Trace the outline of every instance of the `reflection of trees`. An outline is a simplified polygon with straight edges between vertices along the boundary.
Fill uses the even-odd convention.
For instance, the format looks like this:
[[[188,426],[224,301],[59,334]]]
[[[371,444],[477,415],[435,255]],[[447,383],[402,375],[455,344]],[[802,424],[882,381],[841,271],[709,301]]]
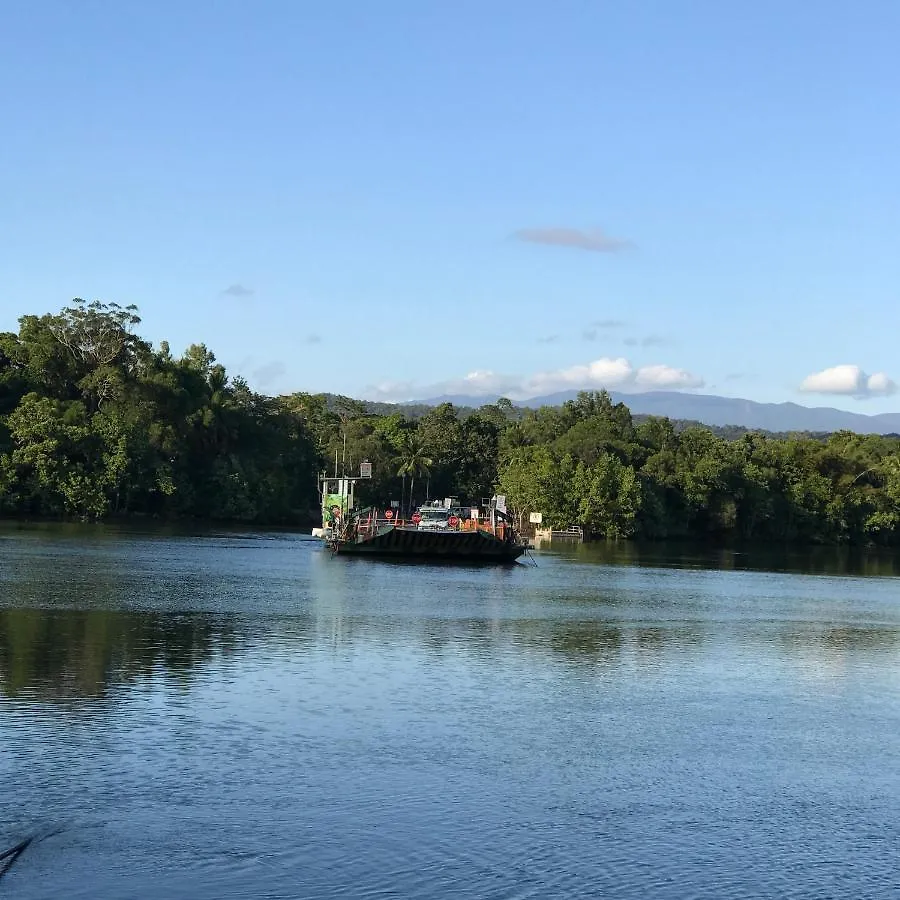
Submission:
[[[792,654],[800,654],[818,650],[824,657],[832,657],[843,652],[892,650],[900,647],[900,628],[881,625],[839,625],[829,626],[813,623],[799,623],[791,622],[778,627],[777,638],[780,648]],[[771,637],[765,630],[756,635],[761,642],[768,643]]]
[[[102,610],[79,611],[31,609],[0,610],[0,692],[11,697],[28,693],[42,699],[104,696],[109,686],[156,674],[187,678],[196,666],[231,644],[232,632],[227,620],[202,613],[182,614],[142,613]]]
[[[715,632],[716,624],[702,621],[636,622],[612,618],[536,618],[406,619],[324,614],[316,617],[290,616],[270,620],[263,629],[251,628],[253,639],[245,646],[266,654],[266,647],[310,651],[320,648],[413,647],[433,656],[455,655],[489,661],[554,662],[601,671],[625,666],[648,670],[700,653]],[[188,682],[198,667],[237,645],[232,618],[200,613],[179,614],[148,612],[17,609],[0,611],[0,696],[53,700],[105,697],[111,689],[146,678],[166,677]],[[831,666],[851,654],[893,650],[900,648],[900,630],[889,626],[843,625],[790,621],[748,626],[743,640],[780,653]]]
[[[900,632],[895,628],[880,626],[854,626],[847,625],[826,628],[821,635],[821,642],[824,647],[841,650],[848,649],[880,650],[887,649],[893,649],[900,646]]]
[[[638,670],[687,659],[703,652],[723,628],[728,633],[724,640],[737,647],[742,644],[759,647],[763,655],[809,656],[828,664],[841,655],[900,648],[900,629],[887,625],[838,625],[790,620],[761,623],[750,620],[722,623],[711,620],[636,621],[614,617],[544,618],[474,618],[382,619],[375,617],[342,614],[319,616],[316,641],[350,648],[365,645],[414,647],[434,656],[467,656],[485,660],[547,660],[601,669],[631,666]]]
[[[600,621],[569,623],[554,623],[551,629],[548,646],[554,651],[570,659],[580,660],[613,661],[621,655],[625,641],[625,635],[622,628],[613,623]]]
[[[783,659],[793,666],[798,674],[805,678],[844,675],[864,661],[869,662],[874,655],[887,654],[880,665],[892,659],[900,646],[900,629],[887,625],[864,625],[848,624],[834,625],[806,622],[780,623],[773,628],[756,630],[753,636],[762,648],[771,652],[774,644]]]
[[[797,547],[793,546],[757,544],[750,546],[712,546],[685,540],[676,542],[641,543],[621,541],[599,541],[583,543],[553,543],[553,554],[575,558],[582,562],[621,566],[641,566],[712,569],[727,571],[762,571],[822,575],[851,575],[893,577],[900,576],[900,557],[896,553],[850,546]]]
[[[417,634],[418,639],[429,652],[441,653],[452,650],[484,657],[511,655],[522,656],[537,655],[579,664],[604,665],[618,665],[626,657],[639,666],[659,656],[673,652],[693,652],[705,641],[706,634],[702,623],[639,624],[599,618],[570,620],[546,618],[530,619],[501,619],[429,620],[424,631]]]

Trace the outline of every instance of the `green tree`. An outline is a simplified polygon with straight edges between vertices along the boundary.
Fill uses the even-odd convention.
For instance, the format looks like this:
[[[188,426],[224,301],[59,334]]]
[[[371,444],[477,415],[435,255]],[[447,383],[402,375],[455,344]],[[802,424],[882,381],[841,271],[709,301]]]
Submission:
[[[578,523],[595,534],[611,537],[715,537],[814,543],[900,544],[900,439],[842,431],[829,435],[773,435],[736,428],[718,429],[656,417],[635,417],[605,392],[585,392],[559,408],[519,409],[505,398],[472,411],[444,404],[432,409],[366,403],[340,395],[297,393],[275,398],[255,393],[239,375],[230,375],[204,343],[193,344],[178,358],[164,341],[156,350],[135,332],[141,320],[135,307],[77,299],[57,314],[21,316],[17,333],[0,333],[0,510],[4,515],[103,517],[108,515],[200,518],[242,522],[305,523],[317,509],[316,474],[337,463],[353,473],[363,459],[373,464],[373,477],[357,486],[361,502],[386,503],[396,492],[396,476],[410,480],[410,502],[424,477],[439,497],[455,493],[473,502],[499,491],[524,525],[528,512],[540,512],[553,528]]]
[[[428,477],[433,462],[432,458],[428,456],[422,439],[416,434],[406,434],[399,453],[393,460],[398,467],[397,474],[405,480],[406,476],[410,478],[410,487],[408,505],[410,509],[414,508],[415,484],[416,478]]]
[[[602,535],[608,538],[626,538],[635,535],[638,514],[642,500],[641,486],[634,470],[629,466],[624,465],[615,454],[607,453],[597,458],[591,466],[579,461],[575,472],[574,487],[577,498],[578,522],[587,532]]]

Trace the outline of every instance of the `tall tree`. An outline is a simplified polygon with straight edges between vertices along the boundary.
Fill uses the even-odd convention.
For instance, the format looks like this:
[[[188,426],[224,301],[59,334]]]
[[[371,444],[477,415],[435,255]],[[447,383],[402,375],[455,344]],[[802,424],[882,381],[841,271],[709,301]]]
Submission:
[[[399,453],[395,458],[395,463],[398,467],[397,474],[403,478],[410,477],[410,490],[407,504],[410,509],[414,508],[415,485],[416,479],[430,475],[430,468],[433,464],[433,459],[428,455],[421,437],[415,434],[406,434]]]

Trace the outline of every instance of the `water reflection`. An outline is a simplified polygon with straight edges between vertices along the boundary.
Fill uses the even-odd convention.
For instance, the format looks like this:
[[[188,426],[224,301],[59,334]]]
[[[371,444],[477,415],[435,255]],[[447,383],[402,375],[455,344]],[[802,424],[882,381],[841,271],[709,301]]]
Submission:
[[[593,662],[613,662],[618,660],[622,652],[624,640],[623,630],[612,623],[602,623],[586,622],[554,630],[549,645],[553,651],[567,658],[580,661],[589,660]]]
[[[536,657],[585,665],[613,665],[622,663],[626,658],[636,662],[654,655],[662,655],[674,650],[697,648],[702,644],[704,634],[702,627],[642,627],[624,626],[620,621],[596,617],[582,620],[525,619],[471,620],[445,620],[429,621],[416,628],[402,629],[402,633],[414,639],[423,651],[441,654],[450,651],[503,661],[509,657],[525,659]],[[379,631],[378,623],[369,621],[349,631],[366,635],[369,640]],[[348,646],[354,643],[348,634]]]
[[[676,568],[714,569],[725,571],[763,571],[826,575],[846,575],[876,577],[900,577],[900,555],[889,550],[842,546],[795,547],[779,545],[721,546],[691,542],[664,542],[640,544],[631,542],[599,541],[586,543],[558,542],[546,546],[557,556],[581,562],[622,566],[662,566]]]
[[[539,557],[539,569],[434,568],[331,559],[318,545],[278,535],[196,536],[145,535],[69,528],[4,532],[1,584],[4,608],[0,608],[0,691],[7,697],[43,699],[102,698],[114,687],[162,675],[189,681],[199,670],[236,655],[306,654],[390,648],[435,657],[468,656],[500,665],[558,663],[599,670],[621,667],[648,671],[676,658],[683,664],[744,647],[762,657],[774,654],[832,665],[841,654],[893,652],[900,647],[900,622],[891,581],[812,580],[754,571],[762,563],[726,550],[707,550],[675,560],[683,570],[662,567],[673,547],[640,548],[627,544],[572,545]],[[847,567],[849,556],[836,555],[829,564],[810,550],[825,568]],[[866,564],[881,574],[894,562],[881,559]],[[779,557],[798,564],[796,553]]]
[[[164,677],[188,684],[197,671],[221,659],[230,659],[236,650],[242,653],[361,651],[375,647],[404,648],[432,657],[469,656],[502,664],[508,660],[554,662],[599,670],[607,668],[653,669],[677,656],[684,663],[703,655],[712,634],[712,625],[628,625],[601,618],[567,621],[541,619],[447,620],[402,623],[357,616],[296,617],[256,625],[242,619],[197,613],[178,615],[108,611],[0,610],[0,694],[22,700],[65,700],[108,697],[112,689],[149,678]],[[761,657],[773,653],[829,668],[843,655],[900,650],[900,630],[896,627],[858,627],[789,622],[750,626],[738,643],[754,647]]]
[[[778,629],[776,633],[776,638],[782,650],[789,652],[805,652],[812,648],[833,656],[833,652],[877,651],[891,651],[900,648],[900,628],[874,625],[863,627],[846,625],[836,626],[824,626],[812,623],[791,623]]]
[[[637,556],[631,566],[595,547],[540,555],[538,569],[483,570],[333,561],[317,545],[283,535],[147,536],[46,529],[0,539],[0,766],[9,815],[0,826],[0,846],[8,846],[41,823],[73,823],[68,831],[34,849],[2,884],[22,898],[289,897],[611,896],[633,898],[820,896],[826,882],[836,897],[894,897],[890,835],[897,832],[897,657],[900,635],[896,582],[882,578],[810,577],[712,566],[702,553],[667,569],[661,555]]]
[[[26,696],[41,700],[103,697],[111,685],[127,684],[139,678],[161,673],[187,680],[195,667],[215,654],[234,646],[234,630],[228,619],[199,614],[171,615],[101,610],[0,609],[0,691],[10,698]]]

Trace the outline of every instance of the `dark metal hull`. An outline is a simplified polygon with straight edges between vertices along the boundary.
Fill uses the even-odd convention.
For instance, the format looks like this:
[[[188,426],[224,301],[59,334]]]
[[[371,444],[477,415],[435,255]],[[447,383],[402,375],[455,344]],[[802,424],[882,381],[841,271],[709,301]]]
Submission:
[[[336,555],[380,557],[384,558],[497,563],[512,563],[525,553],[527,545],[512,540],[503,540],[483,531],[432,531],[401,527],[388,527],[376,535],[356,540],[330,542],[329,546]]]

